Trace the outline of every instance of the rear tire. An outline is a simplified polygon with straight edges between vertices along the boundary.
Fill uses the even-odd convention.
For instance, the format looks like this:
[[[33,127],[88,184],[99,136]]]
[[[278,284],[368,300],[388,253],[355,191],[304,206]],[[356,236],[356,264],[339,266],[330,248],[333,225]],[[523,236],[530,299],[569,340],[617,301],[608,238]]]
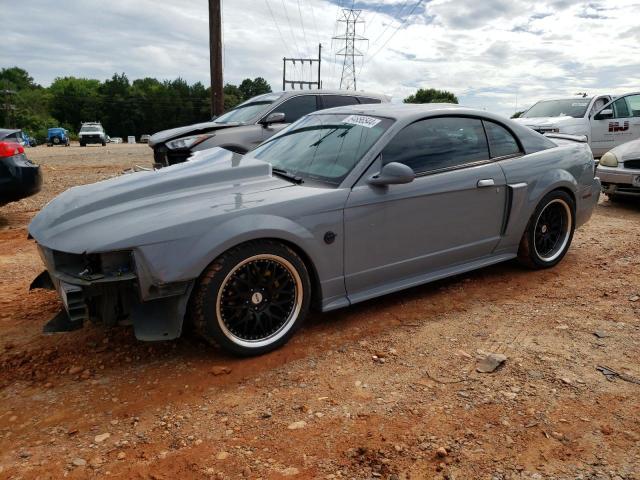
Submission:
[[[258,241],[242,244],[224,253],[210,264],[201,276],[192,296],[191,319],[196,332],[208,341],[216,343],[229,352],[242,356],[260,355],[278,348],[287,342],[304,321],[308,313],[311,299],[311,284],[309,274],[303,260],[289,247],[274,241]]]
[[[563,191],[556,190],[545,195],[536,208],[522,237],[518,253],[518,258],[521,263],[532,269],[540,269],[553,267],[562,260],[570,246],[575,229],[575,202],[569,194]]]
[[[60,139],[58,137],[54,137],[52,141],[54,142],[52,143],[56,145],[60,144]]]
[[[80,146],[83,147],[87,146],[86,145],[85,143],[81,142],[80,141]]]

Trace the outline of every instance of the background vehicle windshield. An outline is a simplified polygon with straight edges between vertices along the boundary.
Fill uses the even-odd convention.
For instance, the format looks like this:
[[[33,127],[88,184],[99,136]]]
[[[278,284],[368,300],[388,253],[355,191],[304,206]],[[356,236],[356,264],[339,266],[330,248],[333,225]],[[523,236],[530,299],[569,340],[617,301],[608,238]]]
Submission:
[[[274,168],[282,169],[293,175],[338,186],[362,157],[389,127],[394,121],[378,117],[344,114],[323,114],[304,117],[277,136],[247,155],[271,163]]]
[[[580,118],[584,116],[591,100],[590,98],[581,98],[577,99],[571,99],[542,101],[537,103],[521,116],[527,118],[542,117],[553,117],[570,116],[576,118]]]
[[[267,112],[268,108],[272,104],[282,96],[282,94],[270,93],[254,97],[250,99],[231,110],[214,119],[215,123],[246,123],[250,122],[255,118],[260,116]]]
[[[102,131],[102,128],[98,126],[85,126],[81,127],[81,129],[82,132],[98,132]]]

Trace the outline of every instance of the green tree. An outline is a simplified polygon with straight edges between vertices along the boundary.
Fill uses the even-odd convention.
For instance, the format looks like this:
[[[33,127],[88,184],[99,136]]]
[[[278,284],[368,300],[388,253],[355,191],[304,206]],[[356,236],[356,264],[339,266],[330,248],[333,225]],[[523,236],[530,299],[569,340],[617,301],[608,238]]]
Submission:
[[[265,79],[261,77],[258,77],[253,80],[248,78],[242,81],[238,88],[242,95],[242,100],[247,100],[255,96],[263,94],[273,92],[270,86]]]
[[[459,103],[457,97],[452,92],[430,88],[428,89],[419,89],[416,93],[405,98],[403,103],[452,103],[457,104]]]
[[[0,83],[3,89],[10,89],[20,91],[20,90],[38,88],[41,86],[35,84],[33,78],[29,75],[27,71],[18,67],[12,67],[10,68],[2,68],[0,71]]]
[[[238,86],[231,84],[227,83],[224,87],[223,91],[224,95],[224,105],[225,111],[229,110],[233,108],[242,102],[244,97]]]
[[[63,78],[56,78],[48,90],[51,94],[51,115],[72,132],[77,132],[82,122],[100,120],[101,107],[99,93],[100,83],[98,80],[72,77],[65,77]]]

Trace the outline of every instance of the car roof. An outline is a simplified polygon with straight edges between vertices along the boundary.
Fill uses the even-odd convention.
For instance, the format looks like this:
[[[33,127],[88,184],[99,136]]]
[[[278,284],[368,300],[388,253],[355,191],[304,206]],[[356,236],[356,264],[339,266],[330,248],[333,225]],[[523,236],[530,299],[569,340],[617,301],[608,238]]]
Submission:
[[[19,132],[22,130],[20,129],[0,129],[0,135],[7,135],[12,133]]]
[[[386,102],[390,101],[390,97],[387,95],[377,93],[361,91],[344,90],[318,89],[316,90],[289,90],[282,92],[280,99],[288,98],[292,96],[304,94],[313,95],[311,94],[328,95],[351,96],[358,97],[365,97],[379,99]]]
[[[360,114],[385,117],[397,120],[402,120],[411,121],[430,116],[447,115],[452,113],[470,115],[477,115],[490,118],[495,116],[485,111],[468,108],[456,104],[442,103],[416,104],[403,104],[381,103],[379,104],[367,104],[343,106],[319,111],[313,113],[310,115],[320,115],[329,113],[352,114]]]

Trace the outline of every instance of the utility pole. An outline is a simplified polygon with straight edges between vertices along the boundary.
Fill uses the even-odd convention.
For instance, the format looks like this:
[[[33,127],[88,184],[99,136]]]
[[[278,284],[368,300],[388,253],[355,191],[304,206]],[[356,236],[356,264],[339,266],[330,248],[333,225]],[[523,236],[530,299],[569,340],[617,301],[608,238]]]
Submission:
[[[320,90],[322,86],[321,77],[321,64],[322,44],[319,44],[318,51],[318,59],[289,58],[283,57],[283,91],[286,90],[287,85],[289,85],[295,90],[297,84],[301,90],[306,86],[310,89],[314,87]],[[305,62],[309,63],[310,68],[312,68],[314,63],[317,63],[317,78],[315,81],[293,80],[287,78],[287,62],[291,62],[295,68],[296,62],[301,63],[301,68],[304,68]]]
[[[368,39],[356,33],[356,28],[358,24],[365,23],[360,18],[361,10],[351,9],[342,9],[343,17],[337,22],[346,23],[346,27],[344,35],[333,37],[334,40],[340,40],[345,42],[343,48],[338,51],[336,55],[344,57],[342,74],[340,84],[340,89],[353,90],[357,89],[355,58],[357,56],[362,57],[363,55],[356,47],[356,42],[363,41],[367,41]]]
[[[209,0],[209,32],[210,54],[211,98],[211,112],[214,117],[221,115],[224,111],[223,84],[222,44],[222,28],[221,5],[221,0]]]

